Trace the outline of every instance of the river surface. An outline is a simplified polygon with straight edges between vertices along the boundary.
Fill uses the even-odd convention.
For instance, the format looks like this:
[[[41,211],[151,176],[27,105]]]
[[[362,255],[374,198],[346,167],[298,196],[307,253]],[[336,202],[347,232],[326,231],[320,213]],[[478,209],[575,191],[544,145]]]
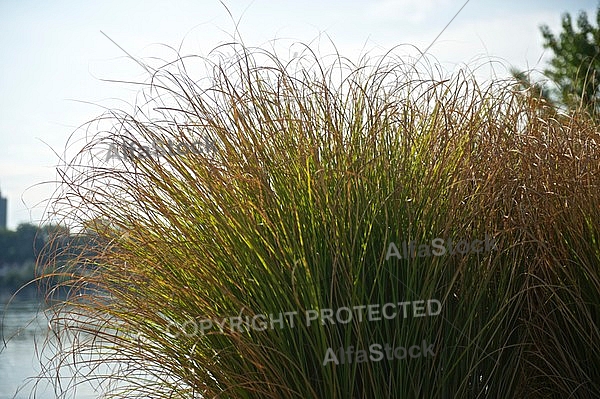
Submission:
[[[42,351],[43,345],[48,339],[52,340],[49,328],[49,315],[36,300],[12,302],[6,309],[4,303],[0,303],[0,399],[27,399],[31,398],[46,399],[65,398],[88,399],[102,397],[103,393],[101,388],[85,383],[78,386],[76,390],[71,390],[62,395],[54,387],[48,379],[35,378],[41,375],[42,365],[49,366],[50,362],[40,361],[40,357],[45,360],[46,351]],[[63,371],[60,377],[71,377]],[[63,380],[68,383],[70,378]]]

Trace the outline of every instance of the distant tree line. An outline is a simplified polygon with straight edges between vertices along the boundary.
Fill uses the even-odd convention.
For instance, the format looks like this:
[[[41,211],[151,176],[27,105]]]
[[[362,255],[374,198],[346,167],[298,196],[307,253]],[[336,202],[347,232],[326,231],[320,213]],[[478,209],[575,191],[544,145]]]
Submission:
[[[36,264],[45,264],[52,258],[58,264],[67,260],[73,253],[73,241],[82,238],[71,234],[68,228],[56,225],[47,225],[39,227],[28,223],[18,225],[17,230],[0,229],[0,298],[6,299],[11,296],[22,287],[27,286],[24,290],[29,295],[34,294],[38,291],[36,284],[30,284],[36,277]]]

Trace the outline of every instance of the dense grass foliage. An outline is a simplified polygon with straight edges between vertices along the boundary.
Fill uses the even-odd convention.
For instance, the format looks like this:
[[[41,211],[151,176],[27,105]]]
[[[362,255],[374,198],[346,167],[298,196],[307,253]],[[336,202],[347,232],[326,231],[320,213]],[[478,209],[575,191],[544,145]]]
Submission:
[[[111,111],[89,125],[87,146],[60,171],[62,185],[54,200],[54,212],[95,240],[94,251],[86,250],[68,267],[45,266],[50,273],[65,275],[70,297],[55,303],[55,356],[49,366],[47,378],[62,367],[89,366],[83,378],[119,381],[112,392],[116,397],[184,398],[596,398],[600,396],[600,137],[596,122],[582,114],[561,115],[505,80],[481,86],[466,72],[436,77],[391,56],[353,63],[341,57],[321,58],[308,49],[290,62],[263,50],[231,44],[198,61],[207,69],[206,77],[197,80],[187,72],[188,58],[154,70],[133,112]],[[440,314],[418,317],[409,304],[408,317],[335,319],[305,323],[306,312],[422,300],[437,300],[442,305]],[[323,365],[329,348],[368,348],[371,344],[420,345],[433,344],[435,356]],[[485,251],[403,257],[402,242],[430,243],[434,240],[487,240]],[[269,315],[267,329],[251,325],[258,315]],[[392,241],[402,256],[389,256]],[[242,317],[235,326],[229,317]]]

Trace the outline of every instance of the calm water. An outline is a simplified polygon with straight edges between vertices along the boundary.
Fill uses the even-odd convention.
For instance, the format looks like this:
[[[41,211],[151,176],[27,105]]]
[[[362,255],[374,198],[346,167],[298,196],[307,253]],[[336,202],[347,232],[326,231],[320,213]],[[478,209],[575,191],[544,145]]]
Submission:
[[[43,343],[48,339],[49,325],[47,312],[40,308],[39,303],[34,301],[21,301],[11,303],[6,310],[4,304],[0,304],[0,399],[14,398],[19,399],[33,398],[44,399],[67,398],[88,399],[102,397],[102,390],[89,384],[81,384],[76,391],[71,390],[63,396],[57,394],[48,380],[39,380],[36,385],[35,377],[40,375],[41,365],[40,360],[40,352],[43,359],[47,358],[48,352],[41,352]],[[64,371],[61,376],[66,377]],[[68,378],[64,381],[68,382]]]

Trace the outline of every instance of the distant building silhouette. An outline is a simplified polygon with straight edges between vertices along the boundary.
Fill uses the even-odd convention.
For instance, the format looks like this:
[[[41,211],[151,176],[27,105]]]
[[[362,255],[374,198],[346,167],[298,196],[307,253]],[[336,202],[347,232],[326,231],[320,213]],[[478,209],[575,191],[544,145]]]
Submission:
[[[0,192],[0,229],[6,229],[7,227],[7,199],[3,197],[2,198],[1,191]]]

